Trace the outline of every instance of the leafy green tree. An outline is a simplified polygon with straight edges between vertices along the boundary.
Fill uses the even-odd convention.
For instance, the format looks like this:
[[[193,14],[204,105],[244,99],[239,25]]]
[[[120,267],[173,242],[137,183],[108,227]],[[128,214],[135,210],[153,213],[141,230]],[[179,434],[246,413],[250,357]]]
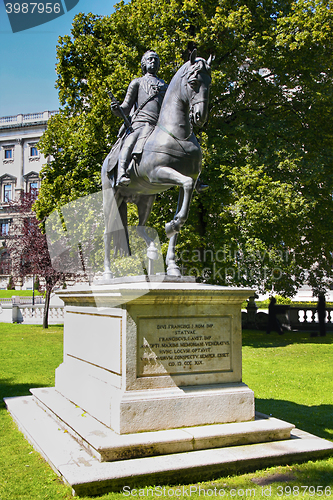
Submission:
[[[80,14],[75,17],[71,34],[60,38],[58,48],[57,83],[62,110],[52,119],[40,143],[41,151],[53,158],[42,170],[42,188],[35,207],[41,221],[56,208],[76,198],[100,189],[100,169],[104,158],[114,142],[121,122],[112,116],[106,91],[109,87],[121,101],[131,78],[140,75],[140,57],[149,48],[156,50],[161,58],[160,76],[168,82],[195,45],[203,58],[214,53],[209,123],[199,134],[204,152],[202,179],[211,186],[209,191],[193,199],[189,220],[179,237],[179,259],[186,273],[196,274],[205,281],[218,284],[246,285],[291,296],[301,284],[308,281],[317,291],[328,286],[332,279],[333,234],[330,223],[333,214],[332,193],[333,130],[332,126],[333,6],[330,0],[180,0],[133,0],[129,3],[119,2],[114,13],[106,17]],[[158,196],[149,224],[157,228],[165,249],[164,224],[172,218],[176,205],[177,192],[173,189]]]

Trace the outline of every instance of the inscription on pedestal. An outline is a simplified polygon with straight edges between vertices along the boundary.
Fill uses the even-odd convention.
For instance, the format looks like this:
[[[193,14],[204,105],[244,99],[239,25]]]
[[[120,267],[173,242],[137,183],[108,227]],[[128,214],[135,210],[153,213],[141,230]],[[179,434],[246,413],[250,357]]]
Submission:
[[[144,376],[202,372],[231,371],[231,316],[213,316],[211,317],[171,318],[138,318],[138,376]]]

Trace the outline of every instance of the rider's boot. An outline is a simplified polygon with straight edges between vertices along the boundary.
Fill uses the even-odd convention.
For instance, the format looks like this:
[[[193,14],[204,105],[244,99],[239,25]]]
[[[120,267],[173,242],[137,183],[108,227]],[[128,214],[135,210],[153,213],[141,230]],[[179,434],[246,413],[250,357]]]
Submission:
[[[116,186],[125,187],[129,185],[130,183],[130,178],[127,172],[126,171],[126,163],[124,162],[119,162],[118,165],[118,172]]]

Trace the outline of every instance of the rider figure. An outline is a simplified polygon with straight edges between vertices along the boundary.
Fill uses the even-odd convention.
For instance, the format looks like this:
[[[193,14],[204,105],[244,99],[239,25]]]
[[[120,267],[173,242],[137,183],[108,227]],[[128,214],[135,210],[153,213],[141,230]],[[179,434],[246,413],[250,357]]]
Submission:
[[[149,50],[142,56],[141,65],[143,76],[133,80],[129,85],[126,96],[123,102],[120,106],[127,116],[132,112],[131,121],[133,131],[125,137],[119,156],[118,163],[117,186],[127,186],[130,182],[130,178],[127,172],[128,167],[131,161],[133,153],[141,153],[139,143],[144,141],[154,128],[157,122],[162,102],[167,88],[167,84],[156,76],[160,66],[160,61],[156,52]],[[121,116],[116,104],[111,103],[111,111],[117,116]]]

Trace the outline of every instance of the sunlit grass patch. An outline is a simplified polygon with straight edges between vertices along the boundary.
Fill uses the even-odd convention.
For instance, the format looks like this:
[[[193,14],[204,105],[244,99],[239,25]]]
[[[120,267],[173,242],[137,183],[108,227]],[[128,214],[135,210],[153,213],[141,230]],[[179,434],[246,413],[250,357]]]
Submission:
[[[255,331],[244,331],[243,336],[243,380],[255,392],[257,410],[293,423],[299,428],[333,441],[333,337],[330,333],[326,338],[311,338],[305,333],[287,333],[282,336]],[[0,500],[68,500],[72,497],[70,488],[64,484],[21,434],[5,408],[2,397],[29,395],[29,387],[54,386],[54,371],[62,361],[63,351],[62,326],[52,326],[46,331],[40,326],[0,324],[0,450]],[[227,475],[207,482],[166,486],[155,484],[125,490],[96,497],[101,500],[113,500],[141,498],[189,498],[189,492],[193,500],[208,498],[268,498],[272,499],[291,498],[308,499],[333,497],[333,457],[325,460],[311,461],[301,464],[265,468],[244,474]],[[85,500],[89,497],[80,497]]]

